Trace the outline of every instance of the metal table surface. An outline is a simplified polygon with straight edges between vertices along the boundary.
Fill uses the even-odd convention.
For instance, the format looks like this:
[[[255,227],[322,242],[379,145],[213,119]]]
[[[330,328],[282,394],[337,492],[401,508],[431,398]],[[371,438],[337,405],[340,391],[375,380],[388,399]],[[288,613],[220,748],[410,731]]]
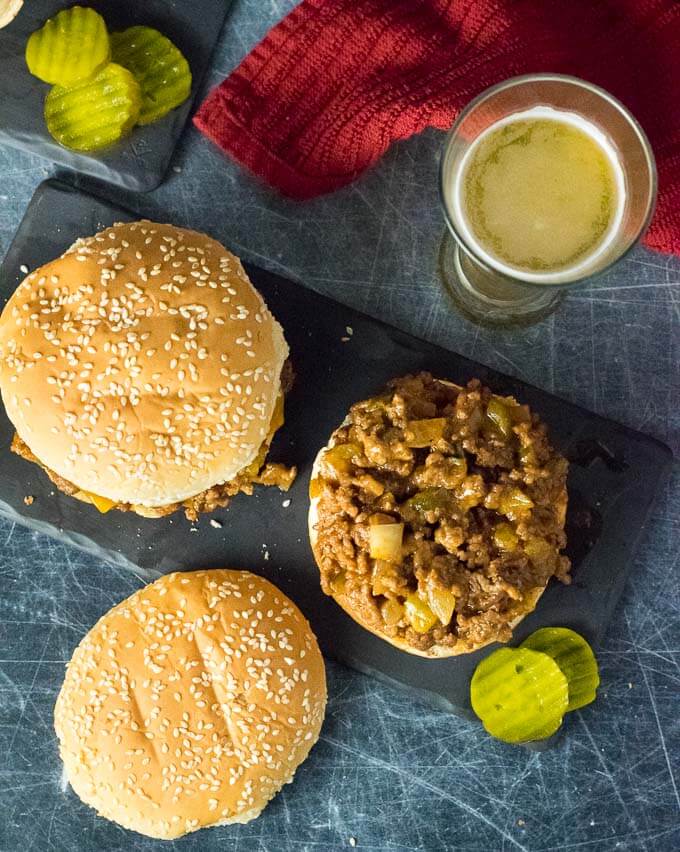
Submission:
[[[52,729],[52,709],[66,662],[78,641],[100,615],[143,583],[139,576],[98,562],[56,541],[0,521],[0,850],[244,850],[316,852],[352,847],[383,852],[410,850],[670,850],[680,848],[680,575],[678,563],[680,474],[676,465],[671,481],[656,503],[627,588],[599,654],[603,682],[597,703],[570,716],[558,747],[541,755],[491,741],[476,727],[336,664],[328,664],[330,701],[320,741],[296,776],[254,824],[209,830],[164,845],[130,833],[100,819],[60,785],[61,770]],[[680,452],[680,261],[638,249],[597,286],[570,294],[555,315],[533,327],[510,331],[480,329],[455,314],[440,288],[436,268],[443,223],[438,206],[436,170],[442,133],[429,132],[393,147],[376,169],[342,192],[300,205],[271,193],[190,128],[184,135],[166,183],[151,195],[131,199],[119,191],[115,196],[151,216],[208,231],[245,258],[419,335],[528,381],[659,438]],[[217,83],[293,4],[293,0],[237,0],[220,40],[206,86]],[[0,255],[4,254],[35,186],[54,170],[42,160],[6,148],[0,150]]]

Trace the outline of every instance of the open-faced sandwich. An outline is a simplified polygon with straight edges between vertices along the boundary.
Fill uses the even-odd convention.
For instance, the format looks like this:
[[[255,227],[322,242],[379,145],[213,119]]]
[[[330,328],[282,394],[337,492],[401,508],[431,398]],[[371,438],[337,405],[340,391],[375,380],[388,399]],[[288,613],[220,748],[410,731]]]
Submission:
[[[143,221],[116,225],[74,244],[65,254],[28,275],[9,300],[0,318],[0,389],[7,413],[17,432],[11,449],[41,466],[59,489],[104,511],[114,508],[156,518],[182,508],[189,518],[224,505],[238,492],[252,493],[254,483],[275,484],[287,490],[296,471],[265,462],[269,446],[283,419],[284,395],[293,379],[282,329],[250,282],[239,260],[216,241],[198,232]]]
[[[310,485],[310,536],[324,591],[333,597],[358,623],[405,651],[428,657],[441,657],[470,652],[495,641],[508,641],[515,625],[533,609],[552,576],[569,583],[569,560],[564,556],[567,462],[552,449],[540,419],[512,398],[497,396],[474,379],[465,389],[423,373],[394,380],[379,397],[356,403],[316,460]]]

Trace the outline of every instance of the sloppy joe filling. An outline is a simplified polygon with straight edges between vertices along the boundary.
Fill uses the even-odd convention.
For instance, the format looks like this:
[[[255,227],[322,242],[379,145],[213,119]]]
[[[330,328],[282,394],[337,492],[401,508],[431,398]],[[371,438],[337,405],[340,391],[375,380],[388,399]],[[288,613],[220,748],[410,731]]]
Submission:
[[[566,542],[564,531],[567,462],[552,449],[540,419],[513,399],[496,396],[474,379],[463,390],[423,373],[391,381],[384,395],[353,405],[346,424],[335,431],[309,489],[317,501],[316,550],[324,593],[334,596],[366,626],[425,653],[434,646],[455,646],[460,653],[495,640],[508,641],[513,622],[533,607],[537,594],[553,576],[568,584],[570,561],[560,553]]]

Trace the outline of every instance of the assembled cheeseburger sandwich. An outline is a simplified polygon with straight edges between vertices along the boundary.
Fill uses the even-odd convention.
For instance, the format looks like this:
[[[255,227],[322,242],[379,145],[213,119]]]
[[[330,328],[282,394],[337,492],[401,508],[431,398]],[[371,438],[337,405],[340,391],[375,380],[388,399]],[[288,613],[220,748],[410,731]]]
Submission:
[[[358,623],[401,649],[426,657],[443,657],[470,652],[496,641],[508,641],[516,624],[533,609],[551,577],[569,582],[569,560],[563,556],[567,462],[552,449],[540,419],[510,397],[499,397],[473,379],[465,389],[423,373],[394,380],[379,397],[356,403],[316,460],[310,485],[309,532],[323,587]]]
[[[0,390],[8,415],[17,431],[11,449],[41,466],[59,489],[104,511],[115,508],[154,518],[183,508],[190,519],[225,504],[240,490],[251,494],[254,483],[275,484],[286,491],[296,472],[265,460],[274,433],[283,424],[283,398],[292,378],[283,331],[250,281],[239,260],[216,241],[200,233],[168,225],[143,221],[117,224],[93,236],[78,240],[65,254],[28,275],[9,300],[0,318]]]

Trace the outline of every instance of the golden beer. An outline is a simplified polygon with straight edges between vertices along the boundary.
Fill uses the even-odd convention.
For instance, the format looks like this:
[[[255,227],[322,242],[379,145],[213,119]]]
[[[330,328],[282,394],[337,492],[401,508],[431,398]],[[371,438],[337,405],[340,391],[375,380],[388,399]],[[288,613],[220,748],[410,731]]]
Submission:
[[[601,131],[580,116],[546,107],[535,108],[511,115],[487,128],[470,147],[458,175],[456,199],[464,229],[481,256],[490,260],[495,267],[510,274],[527,273],[534,280],[551,280],[552,275],[578,269],[604,250],[615,236],[621,222],[625,190],[623,174],[614,148]]]

